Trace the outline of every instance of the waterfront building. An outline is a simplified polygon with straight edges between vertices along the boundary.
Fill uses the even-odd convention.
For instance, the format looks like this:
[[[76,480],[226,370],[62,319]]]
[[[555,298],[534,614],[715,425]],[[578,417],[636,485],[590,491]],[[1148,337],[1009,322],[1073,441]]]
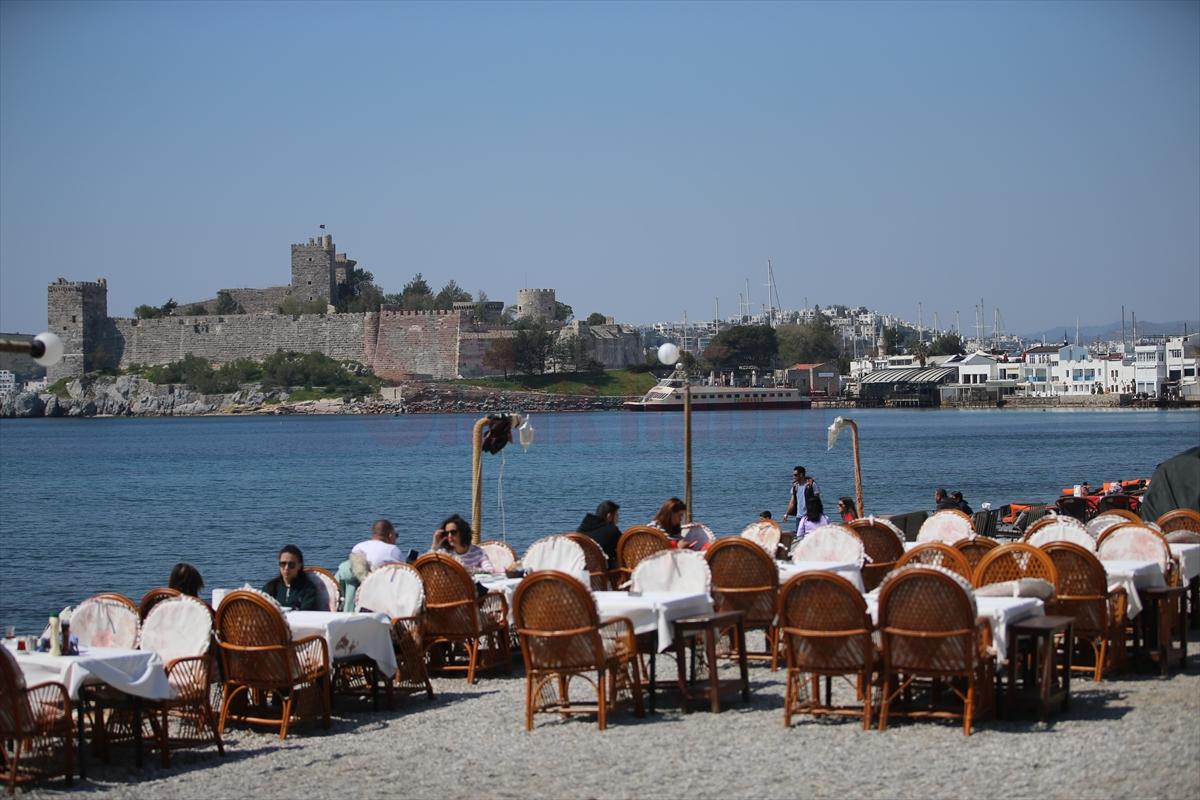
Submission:
[[[792,365],[784,370],[783,380],[785,385],[799,389],[802,395],[813,395],[836,396],[840,389],[840,380],[836,362],[821,362],[819,363],[797,363]]]
[[[1164,341],[1135,345],[1135,390],[1137,394],[1149,397],[1158,397],[1167,374],[1166,367],[1166,347]]]
[[[0,370],[0,395],[6,395],[15,392],[16,388],[15,374],[8,370]]]

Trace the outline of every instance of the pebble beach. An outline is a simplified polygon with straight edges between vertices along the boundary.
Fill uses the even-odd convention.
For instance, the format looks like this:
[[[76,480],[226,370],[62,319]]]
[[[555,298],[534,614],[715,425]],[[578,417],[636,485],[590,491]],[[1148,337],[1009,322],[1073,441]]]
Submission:
[[[592,715],[566,720],[539,714],[533,733],[524,732],[524,670],[485,673],[473,687],[460,678],[434,678],[435,699],[398,698],[395,709],[376,712],[352,699],[335,697],[333,727],[326,733],[314,720],[295,725],[284,743],[274,733],[230,725],[223,759],[211,748],[175,751],[170,769],[160,768],[157,753],[147,752],[145,769],[136,770],[130,749],[117,749],[111,766],[90,757],[88,780],[66,789],[61,780],[29,787],[22,794],[33,797],[100,795],[121,798],[327,798],[400,795],[413,798],[660,797],[782,798],[786,797],[897,798],[1192,798],[1200,796],[1200,638],[1193,632],[1187,669],[1168,678],[1130,673],[1097,684],[1077,676],[1073,681],[1070,710],[1043,724],[1031,718],[980,721],[968,739],[955,721],[892,720],[886,732],[863,731],[857,718],[800,716],[790,730],[783,726],[784,670],[772,673],[766,664],[750,664],[752,700],[747,706],[728,694],[718,715],[701,703],[685,716],[671,694],[659,696],[659,712],[639,719],[623,708],[610,716],[608,730],[600,732]],[[835,689],[835,701],[852,702],[852,689]],[[660,657],[660,681],[670,669]]]

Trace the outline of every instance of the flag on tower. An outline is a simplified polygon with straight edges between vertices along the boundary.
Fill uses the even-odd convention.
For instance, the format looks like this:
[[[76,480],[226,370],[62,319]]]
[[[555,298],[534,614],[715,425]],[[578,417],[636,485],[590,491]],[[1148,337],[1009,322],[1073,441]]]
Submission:
[[[324,224],[320,224],[319,227],[321,229],[325,229],[326,227],[326,225]]]

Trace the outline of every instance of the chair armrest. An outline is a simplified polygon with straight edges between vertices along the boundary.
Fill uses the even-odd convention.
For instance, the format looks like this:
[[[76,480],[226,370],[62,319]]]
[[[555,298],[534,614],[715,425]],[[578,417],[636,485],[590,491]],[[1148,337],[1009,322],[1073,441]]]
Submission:
[[[391,631],[394,647],[399,650],[406,644],[415,645],[419,650],[422,646],[422,636],[423,622],[421,616],[396,617],[392,621]]]
[[[1111,624],[1117,627],[1122,630],[1126,622],[1126,618],[1128,603],[1128,598],[1126,590],[1122,587],[1111,590],[1108,594],[1108,607]]]
[[[611,651],[616,656],[623,659],[633,657],[637,651],[632,621],[626,617],[613,617],[601,621],[598,630],[601,640],[605,647],[606,653]]]
[[[305,678],[318,677],[328,672],[329,659],[327,642],[321,635],[312,635],[292,641],[292,648],[300,668],[301,676]]]
[[[51,681],[38,684],[26,688],[25,692],[29,708],[33,716],[33,722],[39,727],[65,720],[69,727],[71,723],[72,705],[66,686],[60,682]]]
[[[508,608],[506,599],[503,593],[492,591],[480,598],[478,602],[480,613],[490,618],[497,625],[502,627],[508,624]]]
[[[985,658],[993,655],[994,639],[990,618],[979,616],[976,621],[976,630],[977,652],[980,658]]]
[[[171,661],[165,665],[165,670],[169,684],[179,692],[179,699],[193,699],[197,696],[202,696],[208,691],[209,659],[208,655],[183,657]]]

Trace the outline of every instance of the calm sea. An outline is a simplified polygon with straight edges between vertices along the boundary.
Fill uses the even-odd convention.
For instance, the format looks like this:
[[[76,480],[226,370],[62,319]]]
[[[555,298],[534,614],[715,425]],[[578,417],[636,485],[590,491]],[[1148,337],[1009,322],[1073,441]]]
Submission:
[[[173,564],[185,560],[200,568],[208,588],[259,585],[274,575],[277,547],[296,542],[310,563],[335,568],[379,516],[395,522],[402,548],[427,549],[432,531],[449,512],[470,516],[470,433],[475,415],[417,415],[394,417],[182,418],[0,421],[0,624],[40,631],[48,612],[106,589],[138,598],[151,587],[163,585]],[[865,503],[868,513],[894,513],[929,507],[934,486],[962,490],[970,504],[1053,499],[1065,485],[1150,475],[1160,461],[1200,442],[1200,411],[939,411],[859,410]],[[681,415],[595,412],[534,416],[537,439],[527,453],[514,443],[498,456],[485,455],[484,538],[507,538],[518,550],[542,535],[575,529],[585,512],[609,497],[622,505],[621,525],[645,522],[667,496],[683,494]],[[783,515],[793,466],[802,463],[815,477],[829,508],[838,495],[854,495],[849,432],[828,452],[825,430],[838,411],[700,413],[694,419],[694,516],[722,536],[737,532],[766,508]]]

